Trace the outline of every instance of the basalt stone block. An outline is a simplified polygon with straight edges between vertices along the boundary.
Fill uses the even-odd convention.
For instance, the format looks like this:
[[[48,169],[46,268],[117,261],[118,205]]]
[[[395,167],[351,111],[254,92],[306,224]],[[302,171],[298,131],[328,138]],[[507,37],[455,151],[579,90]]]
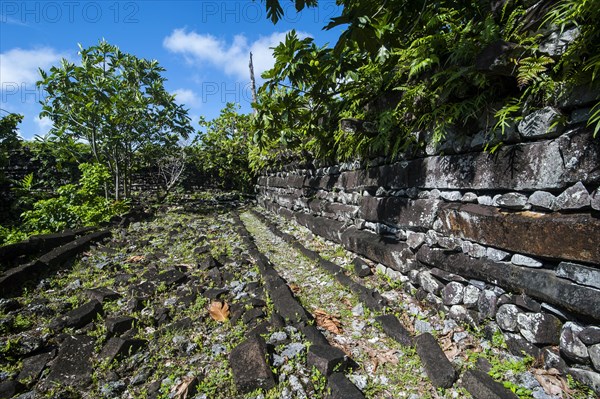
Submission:
[[[474,399],[518,399],[518,396],[511,391],[507,389],[500,383],[493,380],[487,373],[473,369],[465,372],[462,378],[462,386],[471,394]]]
[[[512,304],[504,304],[498,308],[496,315],[496,321],[499,327],[503,330],[512,332],[517,331],[517,318],[521,311],[519,309],[516,305]]]
[[[266,349],[264,340],[259,336],[253,335],[234,348],[229,355],[229,360],[233,375],[234,381],[240,393],[247,393],[259,389],[269,390],[275,386],[275,380],[270,368],[266,361]]]
[[[20,381],[26,380],[33,381],[37,380],[48,363],[51,360],[56,356],[56,351],[57,350],[53,349],[24,359],[23,360],[23,365],[17,379]]]
[[[557,276],[569,279],[580,284],[600,289],[600,270],[570,262],[561,262],[556,270]]]
[[[55,383],[65,386],[77,387],[82,388],[88,386],[92,381],[92,375],[93,371],[91,363],[91,356],[93,355],[95,342],[94,338],[87,336],[80,335],[76,336],[69,336],[61,345],[59,352],[50,369],[50,371],[43,384],[49,388]]]
[[[355,274],[359,277],[366,277],[373,274],[370,267],[366,263],[365,261],[358,257],[355,257],[352,262],[354,267]]]
[[[383,198],[371,197],[362,197],[360,207],[359,217],[368,221],[380,222],[406,228],[414,228],[427,230],[432,228],[438,208],[443,201],[425,199],[411,200],[400,197],[387,197]]]
[[[96,300],[101,303],[104,303],[104,301],[110,301],[115,300],[120,298],[120,294],[116,292],[105,287],[98,287],[100,288],[89,289],[85,291],[87,297],[92,300]]]
[[[97,315],[103,314],[103,309],[101,304],[96,300],[92,300],[81,306],[68,312],[65,315],[54,320],[50,325],[51,329],[59,330],[65,328],[80,328],[93,321]]]
[[[410,334],[397,318],[393,315],[382,315],[375,317],[376,321],[380,323],[385,333],[392,338],[401,344],[405,346],[413,346],[413,340]]]
[[[328,345],[311,345],[308,351],[307,362],[309,368],[316,367],[323,375],[327,376],[331,375],[334,371],[344,371],[347,361],[347,356],[343,351],[335,347]]]
[[[562,307],[575,314],[590,317],[596,320],[600,320],[600,297],[595,289],[574,284],[567,280],[556,277],[552,271],[523,267],[505,263],[497,262],[487,259],[475,259],[460,253],[445,253],[445,251],[424,246],[417,252],[417,260],[425,264],[443,269],[450,272],[462,275],[464,277],[487,281],[494,284],[515,292],[524,292],[537,299]]]
[[[457,377],[456,372],[448,359],[433,336],[429,333],[425,333],[418,336],[414,339],[416,350],[423,364],[427,375],[435,387],[440,388],[448,388],[452,386]]]
[[[406,254],[405,250],[408,250],[408,245],[395,239],[378,235],[370,232],[359,230],[352,226],[345,230],[341,235],[342,242],[346,249],[379,263],[398,271],[405,270],[406,264]]]
[[[177,285],[175,284],[180,284],[186,281],[187,277],[184,273],[176,269],[171,269],[157,275],[157,282],[164,282],[168,286]]]
[[[330,219],[321,217],[315,217],[311,215],[302,213],[294,213],[295,217],[298,223],[310,229],[314,233],[336,243],[340,243],[340,233],[344,227],[344,223]]]
[[[505,339],[508,349],[513,355],[517,356],[521,356],[528,355],[534,358],[538,358],[540,354],[540,349],[528,341],[519,334],[511,333],[506,332],[504,335]]]
[[[491,246],[503,248],[510,251],[537,256],[595,263],[600,263],[600,248],[596,238],[600,236],[600,220],[590,214],[544,214],[533,212],[520,212],[506,214],[495,208],[482,206],[474,204],[444,204],[440,210],[439,214],[441,222],[440,232]],[[561,237],[560,245],[557,245],[556,237]]]
[[[115,335],[119,335],[124,333],[132,328],[133,328],[135,322],[135,318],[127,316],[108,318],[105,321],[105,325],[109,334]]]
[[[126,338],[116,337],[112,337],[107,341],[99,355],[99,358],[108,360],[110,362],[116,359],[119,360],[131,355],[138,351],[146,345],[146,341],[141,339]]]
[[[335,372],[329,376],[327,386],[330,392],[326,398],[327,399],[364,399],[365,397],[361,391],[353,384],[348,380],[344,374],[339,372]]]
[[[0,382],[0,399],[8,399],[13,397],[21,392],[25,390],[25,386],[18,381],[12,380],[7,380]]]

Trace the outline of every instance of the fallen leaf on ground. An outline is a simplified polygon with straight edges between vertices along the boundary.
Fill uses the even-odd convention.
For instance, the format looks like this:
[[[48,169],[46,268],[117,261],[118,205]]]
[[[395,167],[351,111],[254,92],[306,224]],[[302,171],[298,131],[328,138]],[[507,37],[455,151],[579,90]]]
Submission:
[[[354,307],[352,303],[348,298],[344,297],[341,300],[341,302],[345,305],[350,308],[352,308]]]
[[[127,260],[128,263],[137,263],[141,262],[146,258],[142,255],[136,255],[129,257]]]
[[[209,314],[214,321],[219,321],[223,322],[228,320],[230,314],[229,305],[225,302],[215,301],[210,304],[209,309]]]
[[[547,370],[541,369],[534,369],[533,373],[536,379],[540,384],[544,390],[546,394],[551,395],[559,395],[564,392],[569,393],[570,391],[568,385],[564,379],[560,376],[560,372],[556,368],[552,368]]]
[[[193,376],[187,376],[182,379],[181,383],[176,386],[174,386],[172,390],[175,394],[175,398],[180,399],[187,399],[190,394],[195,388],[198,383],[197,377]]]
[[[300,286],[294,283],[290,283],[289,286],[290,290],[295,294],[299,293],[301,290]]]
[[[328,313],[321,309],[317,309],[314,311],[314,315],[317,325],[337,335],[342,334],[341,324],[339,320],[334,316]]]

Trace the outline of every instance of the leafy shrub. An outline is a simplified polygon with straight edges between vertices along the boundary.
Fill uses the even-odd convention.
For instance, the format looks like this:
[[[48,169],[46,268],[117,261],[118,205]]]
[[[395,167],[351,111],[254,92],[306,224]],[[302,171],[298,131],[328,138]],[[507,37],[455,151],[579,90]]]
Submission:
[[[102,164],[88,164],[84,163],[79,166],[82,176],[78,183],[64,185],[57,189],[57,196],[47,199],[40,200],[33,204],[33,209],[22,213],[23,229],[27,231],[52,232],[79,226],[95,225],[108,221],[111,217],[125,212],[128,208],[128,201],[113,201],[108,199],[104,192],[104,188],[111,178],[110,171]]]

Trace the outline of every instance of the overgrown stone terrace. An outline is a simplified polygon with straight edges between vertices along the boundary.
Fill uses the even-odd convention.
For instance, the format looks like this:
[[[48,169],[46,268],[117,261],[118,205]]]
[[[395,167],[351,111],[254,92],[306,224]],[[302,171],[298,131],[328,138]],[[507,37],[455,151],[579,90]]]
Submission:
[[[87,250],[88,241],[79,239],[81,254],[64,259],[61,254],[74,250],[74,241],[49,252],[62,259],[58,270],[37,276],[21,291],[1,299],[0,397],[11,398],[278,398],[459,398],[472,396],[476,398],[592,398],[596,395],[550,367],[549,371],[529,358],[508,353],[504,337],[496,330],[460,323],[410,294],[406,284],[391,278],[382,266],[356,256],[339,245],[316,236],[300,225],[246,208],[213,206],[190,209],[175,207],[152,218],[112,227],[110,238],[97,237],[97,243]]]

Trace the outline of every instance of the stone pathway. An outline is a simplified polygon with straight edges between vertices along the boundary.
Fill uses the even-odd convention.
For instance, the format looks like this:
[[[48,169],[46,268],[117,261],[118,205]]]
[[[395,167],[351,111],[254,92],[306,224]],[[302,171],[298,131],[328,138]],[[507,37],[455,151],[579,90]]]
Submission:
[[[490,371],[500,380],[511,382],[514,390],[534,384],[520,368],[520,360],[505,354],[481,333],[472,333],[410,297],[406,287],[397,286],[379,266],[363,261],[293,224],[247,212],[238,214],[214,205],[191,212],[176,208],[147,221],[114,228],[111,237],[99,242],[74,260],[54,266],[58,269],[21,292],[17,290],[0,299],[0,398],[175,398],[179,399],[248,398],[469,398],[468,390],[480,398],[515,397],[482,371]],[[75,254],[72,243],[61,243],[55,253]],[[524,381],[503,377],[502,372],[512,373]],[[577,395],[562,397],[592,398],[574,390]],[[439,368],[445,358],[450,368]],[[543,399],[561,396],[534,396]]]

